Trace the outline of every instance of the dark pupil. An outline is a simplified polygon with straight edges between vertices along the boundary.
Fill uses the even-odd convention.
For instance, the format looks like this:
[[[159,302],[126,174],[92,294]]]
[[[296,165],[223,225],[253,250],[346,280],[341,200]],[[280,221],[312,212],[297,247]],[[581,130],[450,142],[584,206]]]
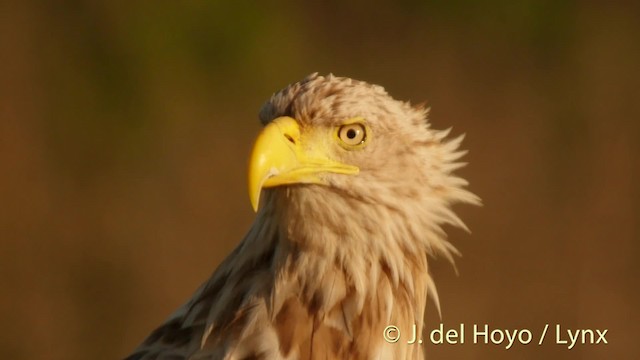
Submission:
[[[353,139],[355,138],[357,134],[356,130],[352,129],[348,129],[346,134],[349,139]]]

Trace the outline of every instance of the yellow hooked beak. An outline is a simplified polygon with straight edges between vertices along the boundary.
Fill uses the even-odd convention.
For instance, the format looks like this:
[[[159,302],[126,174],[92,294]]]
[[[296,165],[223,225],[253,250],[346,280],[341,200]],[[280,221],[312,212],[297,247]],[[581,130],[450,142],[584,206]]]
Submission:
[[[249,164],[249,177],[248,181],[250,201],[254,211],[258,211],[261,189],[290,184],[327,184],[320,175],[323,173],[356,174],[360,171],[357,167],[337,162],[328,158],[328,143],[330,139],[307,137],[302,139],[299,125],[292,117],[280,117],[269,123],[259,135],[254,145]]]

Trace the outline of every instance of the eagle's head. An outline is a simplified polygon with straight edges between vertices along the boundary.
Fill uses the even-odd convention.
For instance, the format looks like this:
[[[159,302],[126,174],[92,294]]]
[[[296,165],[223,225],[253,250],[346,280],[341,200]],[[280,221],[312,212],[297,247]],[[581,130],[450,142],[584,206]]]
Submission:
[[[452,171],[464,164],[456,162],[465,152],[457,149],[463,137],[448,141],[444,139],[449,131],[437,131],[430,128],[427,119],[428,109],[393,99],[382,87],[347,78],[312,74],[301,81],[290,85],[273,95],[260,112],[260,120],[265,126],[255,144],[250,163],[249,178],[249,193],[254,209],[258,209],[261,193],[265,193],[260,218],[278,220],[284,233],[281,237],[304,246],[319,248],[328,257],[348,268],[354,266],[353,274],[362,274],[360,270],[370,267],[362,258],[381,263],[397,281],[407,281],[411,275],[404,271],[403,261],[423,263],[427,254],[439,253],[449,257],[456,251],[445,238],[441,225],[447,223],[465,227],[449,207],[454,202],[479,203],[479,199],[465,189],[466,181],[453,175]]]

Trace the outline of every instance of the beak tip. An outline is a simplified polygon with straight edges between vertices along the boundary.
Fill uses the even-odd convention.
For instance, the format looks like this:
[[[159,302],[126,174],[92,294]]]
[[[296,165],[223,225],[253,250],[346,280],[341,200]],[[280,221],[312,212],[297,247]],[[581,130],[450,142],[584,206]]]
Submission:
[[[257,213],[259,206],[260,197],[261,193],[261,190],[255,191],[255,188],[251,188],[249,191],[250,203],[253,210],[253,211]]]

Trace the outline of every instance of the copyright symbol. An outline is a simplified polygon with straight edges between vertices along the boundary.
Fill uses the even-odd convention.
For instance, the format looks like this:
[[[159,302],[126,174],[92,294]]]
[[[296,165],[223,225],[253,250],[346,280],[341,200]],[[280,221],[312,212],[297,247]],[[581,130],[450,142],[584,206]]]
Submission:
[[[400,336],[400,331],[397,326],[392,325],[388,325],[384,330],[383,336],[385,340],[389,343],[395,343],[399,340]]]

